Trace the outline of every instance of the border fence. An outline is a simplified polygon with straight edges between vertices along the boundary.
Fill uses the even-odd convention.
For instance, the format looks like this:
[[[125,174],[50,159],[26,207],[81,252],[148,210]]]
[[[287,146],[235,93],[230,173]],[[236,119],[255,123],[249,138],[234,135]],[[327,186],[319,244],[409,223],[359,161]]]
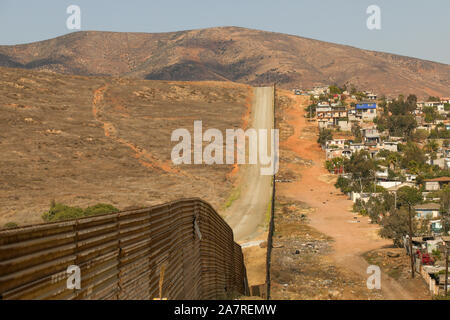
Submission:
[[[136,300],[153,299],[226,299],[249,293],[246,272],[241,247],[234,242],[232,229],[228,225],[208,203],[199,199],[185,199],[143,209],[102,215],[61,222],[43,224],[0,231],[0,299],[132,299]],[[79,266],[81,285],[80,289],[68,289],[67,282],[69,276],[67,272],[68,266]]]

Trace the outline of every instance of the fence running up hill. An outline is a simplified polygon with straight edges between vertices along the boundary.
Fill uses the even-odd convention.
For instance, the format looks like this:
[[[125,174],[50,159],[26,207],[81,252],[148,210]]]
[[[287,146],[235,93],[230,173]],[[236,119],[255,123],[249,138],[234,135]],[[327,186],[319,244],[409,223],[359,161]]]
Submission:
[[[248,295],[248,285],[241,247],[233,241],[233,231],[209,204],[199,199],[186,199],[149,208],[67,221],[0,231],[0,299],[152,299],[160,297],[160,283],[162,287],[162,298],[173,299],[212,299],[229,298],[237,294]],[[81,289],[67,289],[68,269],[72,264],[81,268]]]

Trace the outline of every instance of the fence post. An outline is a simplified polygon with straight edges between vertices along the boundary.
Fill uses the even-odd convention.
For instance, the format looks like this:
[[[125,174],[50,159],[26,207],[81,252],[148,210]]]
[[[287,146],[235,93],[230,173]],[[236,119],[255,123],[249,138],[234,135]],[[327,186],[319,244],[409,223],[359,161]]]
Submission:
[[[271,293],[271,280],[270,273],[271,261],[271,257],[273,242],[274,225],[275,207],[276,180],[276,174],[274,173],[272,180],[272,188],[271,211],[271,215],[270,219],[268,236],[267,245],[266,272],[266,299],[270,301]],[[276,83],[274,83],[273,88],[273,128],[276,129]],[[272,153],[276,151],[272,150]]]

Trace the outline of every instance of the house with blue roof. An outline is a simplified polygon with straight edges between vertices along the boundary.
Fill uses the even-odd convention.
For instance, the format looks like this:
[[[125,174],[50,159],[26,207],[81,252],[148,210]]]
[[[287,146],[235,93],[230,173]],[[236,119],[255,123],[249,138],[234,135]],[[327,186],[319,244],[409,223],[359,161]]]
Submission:
[[[373,102],[360,102],[355,105],[355,114],[357,118],[359,118],[364,121],[373,121],[373,120],[377,115],[377,103]]]

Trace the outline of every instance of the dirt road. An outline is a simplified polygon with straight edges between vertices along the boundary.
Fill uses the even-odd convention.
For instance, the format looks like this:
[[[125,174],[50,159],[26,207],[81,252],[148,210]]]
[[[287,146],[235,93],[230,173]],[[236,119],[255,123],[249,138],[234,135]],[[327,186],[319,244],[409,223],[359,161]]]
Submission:
[[[294,128],[294,132],[287,141],[281,142],[281,147],[294,151],[300,158],[314,161],[311,166],[298,166],[292,165],[292,170],[300,176],[296,182],[277,185],[277,192],[290,198],[302,201],[317,210],[309,216],[311,226],[334,239],[332,259],[345,271],[359,275],[363,281],[369,277],[366,272],[369,265],[361,255],[369,251],[392,245],[391,241],[380,238],[377,233],[378,225],[370,224],[367,218],[358,216],[355,220],[355,214],[351,212],[352,203],[333,186],[334,178],[328,174],[324,167],[324,153],[317,144],[316,123],[306,121],[304,114],[305,103],[299,102],[295,107],[290,109],[286,115],[288,123]],[[397,281],[382,273],[382,293],[385,299],[426,299],[421,290],[405,290]]]
[[[242,174],[242,182],[240,186],[240,197],[232,203],[230,207],[225,212],[226,220],[233,229],[236,241],[243,242],[255,239],[259,234],[264,224],[266,215],[271,198],[271,186],[272,176],[261,175],[259,160],[257,165],[245,165],[241,166]],[[266,129],[270,132],[273,127],[274,122],[273,115],[273,87],[263,87],[261,88],[255,88],[253,106],[251,116],[251,127],[257,130],[262,129]],[[270,142],[268,146],[270,151]]]

